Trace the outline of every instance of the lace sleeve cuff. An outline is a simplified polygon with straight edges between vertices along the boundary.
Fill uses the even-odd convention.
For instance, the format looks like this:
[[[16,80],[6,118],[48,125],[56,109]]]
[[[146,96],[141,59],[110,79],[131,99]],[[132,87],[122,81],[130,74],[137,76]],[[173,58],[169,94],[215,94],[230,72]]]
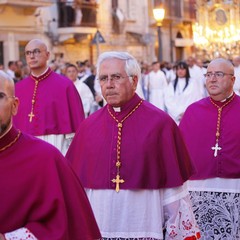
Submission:
[[[191,207],[191,203],[188,195],[186,197],[165,206],[165,210],[167,214],[165,216],[168,220],[167,219],[166,229],[167,233],[166,235],[166,239],[176,239],[193,240],[200,239],[200,231],[198,227]]]
[[[37,238],[26,228],[21,228],[19,229],[18,229],[14,231],[6,233],[4,235],[6,239],[7,240],[22,240],[20,239],[29,240],[37,240]]]

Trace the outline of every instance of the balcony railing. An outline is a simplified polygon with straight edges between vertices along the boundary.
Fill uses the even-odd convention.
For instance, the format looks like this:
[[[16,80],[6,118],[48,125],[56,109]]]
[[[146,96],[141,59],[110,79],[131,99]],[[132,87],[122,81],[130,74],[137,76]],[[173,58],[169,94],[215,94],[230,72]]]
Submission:
[[[98,5],[96,3],[87,1],[78,1],[74,2],[68,2],[66,3],[62,2],[58,2],[58,12],[59,18],[58,25],[60,28],[65,27],[96,27],[97,25],[97,9]]]

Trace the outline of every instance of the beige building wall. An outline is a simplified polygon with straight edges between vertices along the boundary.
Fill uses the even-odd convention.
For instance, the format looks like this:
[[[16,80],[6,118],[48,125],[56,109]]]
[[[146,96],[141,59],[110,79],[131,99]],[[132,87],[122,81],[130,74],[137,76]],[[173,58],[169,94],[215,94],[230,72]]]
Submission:
[[[19,1],[13,4],[10,3],[12,2],[7,0],[0,4],[0,40],[3,44],[3,51],[4,61],[3,63],[6,69],[8,61],[14,61],[19,59],[24,56],[21,56],[23,47],[27,42],[33,38],[42,38],[48,41],[48,40],[44,34],[42,28],[38,28],[36,24],[36,18],[34,14],[37,7],[42,6],[51,6],[50,2],[43,1],[37,0],[39,1]]]
[[[51,59],[55,59],[59,54],[63,54],[65,61],[74,63],[88,59],[95,63],[98,55],[104,51],[128,51],[140,61],[145,62],[149,64],[157,60],[157,27],[152,13],[153,5],[153,0],[118,0],[118,12],[119,33],[113,26],[113,13],[111,0],[98,0],[97,17],[97,27],[79,27],[57,28],[57,8],[56,1],[32,0],[17,1],[12,5],[10,0],[6,0],[4,5],[0,3],[0,41],[3,42],[4,56],[4,65],[6,66],[9,60],[17,60],[24,57],[23,53],[26,42],[34,38],[40,38],[46,41],[50,48],[51,54]],[[164,24],[162,28],[163,60],[170,61],[170,40],[169,24]],[[173,51],[173,57],[176,61],[175,37],[179,29],[185,38],[189,38],[190,25],[184,25],[180,23],[174,23],[172,31]],[[98,45],[90,44],[98,28],[106,42]],[[184,47],[185,55],[191,55],[191,47]],[[84,37],[77,39],[74,37],[77,33]]]

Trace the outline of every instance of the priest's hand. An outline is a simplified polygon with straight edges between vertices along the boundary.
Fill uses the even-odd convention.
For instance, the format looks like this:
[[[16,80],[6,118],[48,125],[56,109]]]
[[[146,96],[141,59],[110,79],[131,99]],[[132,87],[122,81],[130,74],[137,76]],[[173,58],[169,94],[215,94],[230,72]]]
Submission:
[[[0,240],[6,240],[6,239],[3,234],[0,233]]]

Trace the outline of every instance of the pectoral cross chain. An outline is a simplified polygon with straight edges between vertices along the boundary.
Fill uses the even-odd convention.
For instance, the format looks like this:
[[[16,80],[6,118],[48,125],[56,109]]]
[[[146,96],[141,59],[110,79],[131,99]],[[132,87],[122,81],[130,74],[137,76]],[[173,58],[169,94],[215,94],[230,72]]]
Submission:
[[[116,192],[119,192],[120,188],[119,184],[122,183],[126,182],[122,179],[120,179],[120,175],[118,173],[116,177],[117,178],[110,180],[114,183],[116,183],[116,190],[115,188]]]
[[[144,101],[141,99],[139,103],[120,121],[118,120],[110,110],[110,108],[108,105],[108,111],[110,115],[115,121],[117,124],[118,131],[117,132],[117,138],[116,155],[116,170],[117,168],[116,178],[112,179],[111,182],[116,183],[116,189],[115,187],[116,192],[119,192],[120,190],[120,184],[124,183],[126,181],[120,178],[120,168],[122,163],[121,162],[121,152],[122,134],[122,130],[124,121],[136,111],[142,103]]]
[[[212,146],[212,150],[214,150],[214,157],[216,157],[218,153],[218,151],[222,149],[222,148],[218,146],[218,144],[217,142],[213,148]]]
[[[229,98],[225,99],[225,103],[221,106],[220,106],[216,103],[214,101],[210,96],[210,99],[211,103],[216,107],[218,111],[217,120],[216,137],[216,142],[215,146],[214,146],[211,148],[214,152],[214,157],[217,157],[218,153],[218,151],[222,149],[218,144],[220,138],[221,122],[221,116],[223,108],[229,104],[233,100],[235,95],[237,94],[233,93]]]

